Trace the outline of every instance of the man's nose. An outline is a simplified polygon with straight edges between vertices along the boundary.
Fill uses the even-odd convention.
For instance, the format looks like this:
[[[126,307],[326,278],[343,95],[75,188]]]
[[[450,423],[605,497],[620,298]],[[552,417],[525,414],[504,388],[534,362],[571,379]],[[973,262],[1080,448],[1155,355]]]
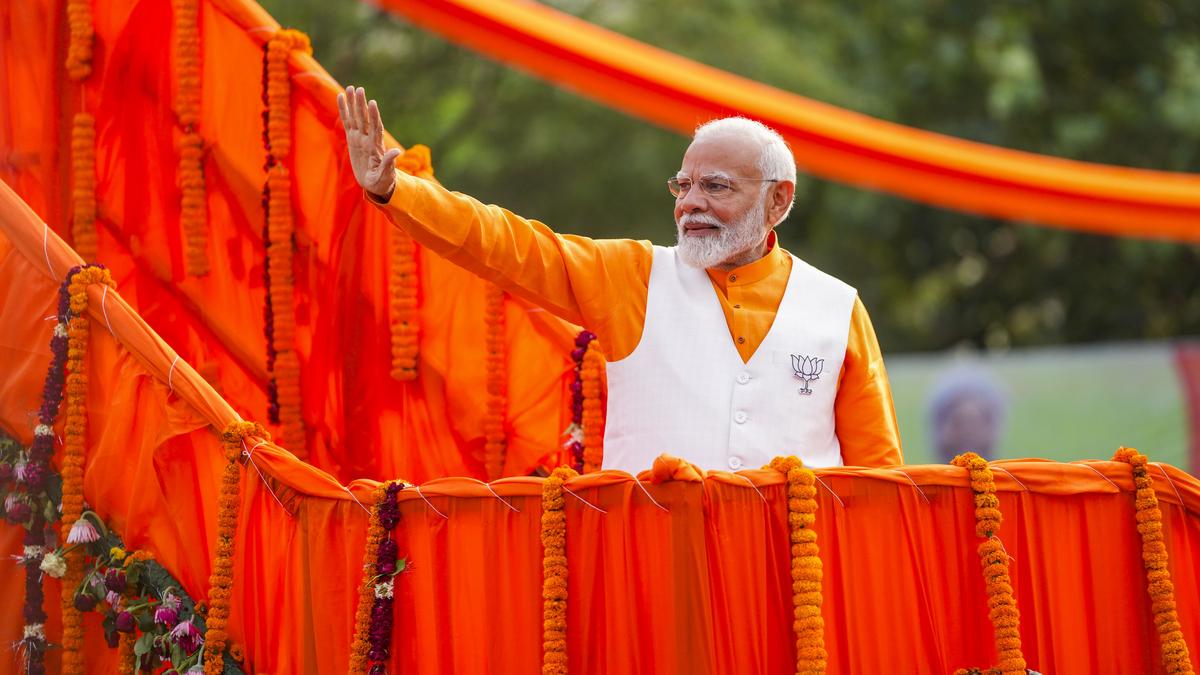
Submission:
[[[707,210],[707,202],[702,190],[697,186],[693,186],[679,198],[679,205],[680,209],[685,212],[698,212]]]

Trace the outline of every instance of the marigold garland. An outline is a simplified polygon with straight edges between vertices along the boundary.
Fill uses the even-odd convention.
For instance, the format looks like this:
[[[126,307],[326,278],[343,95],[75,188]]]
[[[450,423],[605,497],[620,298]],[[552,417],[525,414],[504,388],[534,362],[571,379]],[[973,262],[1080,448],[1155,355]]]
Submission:
[[[505,462],[506,440],[505,426],[507,403],[507,378],[505,340],[504,291],[495,285],[489,284],[485,296],[487,392],[487,412],[484,422],[485,446],[485,468],[488,480],[494,480],[501,477]]]
[[[92,67],[94,31],[91,4],[91,0],[68,0],[66,10],[69,28],[69,38],[65,66],[71,79],[77,81],[83,80],[90,76]]]
[[[69,298],[68,343],[66,367],[65,432],[62,460],[62,532],[68,532],[83,513],[83,480],[87,427],[86,401],[88,384],[85,361],[89,335],[89,320],[86,315],[88,304],[88,287],[93,284],[113,285],[109,270],[97,265],[87,265],[70,270],[67,290]],[[62,667],[64,674],[83,673],[83,630],[81,613],[74,605],[74,590],[83,579],[84,552],[75,547],[65,552],[66,571],[62,578],[62,595],[63,646]]]
[[[579,474],[572,469],[564,466],[554,470],[543,484],[541,527],[541,539],[543,546],[543,652],[542,671],[544,675],[565,675],[568,670],[566,631],[568,587],[568,570],[566,554],[566,522],[563,483]]]
[[[798,675],[820,674],[826,672],[828,655],[824,645],[824,624],[821,612],[823,569],[817,542],[817,534],[811,527],[815,523],[817,506],[816,498],[815,474],[804,466],[797,457],[775,457],[767,467],[783,474],[787,477],[788,511],[791,548],[791,569],[794,613],[793,628],[796,638],[796,671]]]
[[[397,228],[391,228],[392,248],[390,289],[391,301],[391,317],[390,324],[392,365],[391,376],[401,381],[412,381],[418,377],[419,335],[419,279],[416,260],[417,254],[417,245],[407,234]],[[408,174],[424,178],[433,178],[429,147],[416,145],[405,150],[404,154],[396,160],[395,166]]]
[[[1147,466],[1149,458],[1135,449],[1122,447],[1115,453],[1114,460],[1131,464],[1136,494],[1135,502],[1137,527],[1142,543],[1142,556],[1147,574],[1148,587],[1155,624],[1158,630],[1164,669],[1167,673],[1193,673],[1188,647],[1183,636],[1176,608],[1176,602],[1168,562],[1168,554],[1162,531],[1162,512]]]
[[[265,45],[264,76],[266,165],[266,271],[270,285],[266,289],[270,305],[269,352],[275,357],[268,362],[278,403],[278,418],[282,426],[282,442],[300,458],[306,457],[306,438],[302,414],[299,360],[295,348],[295,316],[293,263],[294,241],[294,225],[291,200],[291,179],[286,164],[291,148],[291,87],[288,61],[293,50],[312,53],[308,37],[299,31],[285,29],[276,33]]]
[[[997,536],[1002,520],[993,474],[987,462],[975,453],[968,452],[954,458],[951,464],[968,469],[974,499],[977,536],[986,539],[978,548],[987,592],[990,619],[994,626],[998,663],[994,669],[1005,675],[1025,675],[1027,665],[1022,653],[1019,626],[1020,618],[1009,574],[1009,559],[1001,541]]]
[[[209,675],[220,675],[224,669],[224,653],[228,644],[227,624],[230,614],[231,591],[233,583],[233,562],[240,504],[240,473],[238,461],[244,449],[244,439],[252,437],[268,439],[269,435],[261,425],[252,422],[236,421],[229,424],[221,435],[226,462],[222,472],[222,481],[218,503],[218,531],[208,597],[208,610],[206,619],[204,670]]]
[[[592,341],[585,353],[581,370],[581,378],[583,399],[581,424],[583,429],[583,472],[588,473],[600,470],[603,458],[604,418],[602,396],[604,374],[606,366],[606,359],[597,341]]]
[[[174,51],[178,82],[174,107],[180,131],[178,180],[181,191],[181,206],[180,221],[183,232],[186,269],[192,276],[205,276],[209,271],[209,261],[207,255],[207,209],[205,179],[203,171],[203,141],[197,129],[200,117],[201,58],[199,28],[199,0],[173,0],[175,34]]]
[[[89,113],[79,112],[73,118],[71,145],[72,181],[72,245],[84,260],[95,260],[97,254],[96,207],[95,150],[95,120]]]
[[[368,655],[370,647],[369,634],[374,598],[374,574],[379,544],[386,538],[387,533],[381,525],[378,504],[382,503],[386,492],[387,483],[382,483],[375,489],[375,508],[371,509],[368,524],[363,563],[363,576],[359,591],[359,596],[355,619],[355,629],[351,647],[351,653],[349,671],[350,675],[361,675],[366,673]]]

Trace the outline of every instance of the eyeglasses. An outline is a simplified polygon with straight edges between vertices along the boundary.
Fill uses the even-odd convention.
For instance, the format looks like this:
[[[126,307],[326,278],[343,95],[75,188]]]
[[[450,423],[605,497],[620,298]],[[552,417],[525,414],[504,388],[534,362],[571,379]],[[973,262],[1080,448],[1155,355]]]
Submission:
[[[704,176],[694,182],[702,192],[709,197],[716,199],[727,198],[736,191],[734,184],[738,181],[769,182],[778,182],[780,179],[763,179],[716,176]],[[693,185],[691,178],[674,176],[668,179],[667,183],[670,193],[678,199],[683,197],[689,192]]]

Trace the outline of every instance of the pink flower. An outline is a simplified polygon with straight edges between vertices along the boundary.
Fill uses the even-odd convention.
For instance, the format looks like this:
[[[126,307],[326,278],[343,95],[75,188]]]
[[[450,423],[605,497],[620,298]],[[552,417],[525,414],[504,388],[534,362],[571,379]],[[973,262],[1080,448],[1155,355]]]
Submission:
[[[203,642],[202,634],[195,628],[190,619],[181,622],[172,629],[170,633],[171,638],[189,655],[195,652]]]
[[[117,616],[115,622],[115,628],[118,632],[127,633],[131,633],[135,632],[136,625],[136,621],[133,615],[127,611],[122,611]]]
[[[105,598],[109,605],[114,609],[119,606],[121,600],[121,596],[117,593],[112,591],[108,591]]]
[[[177,612],[174,610],[165,606],[165,604],[159,606],[155,611],[154,618],[155,622],[170,627],[174,626],[177,620]]]
[[[99,539],[99,534],[95,528],[87,518],[80,517],[72,526],[66,541],[69,544],[77,544],[94,542]]]
[[[169,589],[164,592],[161,603],[161,607],[173,610],[177,612],[180,609],[181,603],[180,599]]]

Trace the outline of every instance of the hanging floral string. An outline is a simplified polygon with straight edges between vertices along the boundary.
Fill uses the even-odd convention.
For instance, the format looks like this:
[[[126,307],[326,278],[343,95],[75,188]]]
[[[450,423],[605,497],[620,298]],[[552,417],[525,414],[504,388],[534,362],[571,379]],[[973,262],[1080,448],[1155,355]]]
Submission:
[[[92,63],[94,33],[92,12],[90,0],[67,0],[67,13],[69,37],[65,67],[71,80],[80,81],[90,76]]]
[[[97,264],[71,269],[68,278],[69,311],[65,393],[66,398],[65,436],[62,463],[62,531],[72,531],[83,512],[83,480],[87,427],[87,404],[88,381],[85,361],[89,340],[88,287],[95,283],[113,287],[110,271]],[[62,588],[63,651],[62,662],[63,673],[83,673],[83,627],[80,613],[73,605],[73,590],[82,579],[84,562],[82,549],[70,549],[65,556],[66,567]]]
[[[390,656],[391,638],[393,631],[393,612],[395,576],[404,571],[408,560],[399,556],[398,546],[391,534],[397,525],[400,517],[397,495],[407,486],[402,480],[380,484],[375,493],[375,505],[371,512],[364,555],[363,578],[360,588],[349,672],[353,675],[377,674],[386,672],[386,662]]]
[[[419,337],[419,280],[417,266],[417,245],[405,232],[391,227],[392,245],[390,290],[391,301],[390,306],[391,312],[390,325],[392,364],[391,377],[401,381],[413,381],[418,375]],[[395,167],[413,176],[432,179],[433,173],[429,148],[423,145],[414,145],[406,150],[396,161]]]
[[[95,150],[95,127],[94,118],[89,113],[79,112],[73,118],[71,146],[72,180],[72,245],[84,260],[95,260],[97,255],[96,207]]]
[[[173,0],[175,34],[174,51],[177,75],[177,89],[174,104],[175,113],[180,130],[178,179],[181,191],[181,206],[180,219],[183,232],[186,267],[189,274],[202,277],[210,271],[207,253],[207,208],[205,179],[203,171],[203,142],[198,130],[200,116],[201,58],[199,28],[199,0]]]
[[[1002,520],[993,474],[987,462],[975,453],[968,452],[954,458],[951,464],[968,469],[974,499],[977,536],[986,539],[978,548],[988,597],[989,615],[994,627],[998,660],[995,670],[1004,675],[1025,675],[1027,666],[1022,653],[1019,627],[1020,618],[1010,579],[1008,555],[998,535]]]
[[[270,394],[274,394],[273,408],[278,410],[277,418],[282,427],[282,441],[297,457],[306,457],[306,439],[302,415],[299,360],[295,348],[295,316],[293,263],[294,241],[294,225],[291,200],[291,179],[287,164],[291,149],[291,86],[288,60],[293,49],[311,53],[311,46],[306,35],[298,31],[285,29],[276,33],[265,45],[264,92],[265,105],[264,128],[267,179],[265,192],[266,230],[264,241],[267,259],[265,273],[268,308],[263,311],[267,316],[268,370],[271,375]]]
[[[485,469],[489,481],[501,477],[504,466],[507,440],[505,430],[507,403],[507,378],[505,340],[504,291],[497,286],[489,284],[485,295],[487,394],[487,412],[484,422],[485,444]]]
[[[207,630],[204,637],[206,646],[204,664],[205,672],[209,675],[218,675],[224,671],[224,652],[228,644],[227,626],[230,613],[230,603],[233,580],[233,562],[240,504],[240,475],[238,461],[244,448],[245,439],[253,437],[265,439],[270,437],[260,425],[251,422],[237,421],[229,424],[221,435],[226,462],[222,472],[222,480],[218,505],[218,532],[208,598]]]
[[[603,404],[601,399],[603,386],[602,379],[606,365],[605,357],[597,341],[592,341],[585,353],[581,370],[581,378],[583,399],[582,403],[583,455],[583,471],[588,473],[600,470],[602,464],[603,452],[604,425]]]
[[[566,630],[568,586],[568,570],[566,554],[566,522],[563,483],[579,474],[569,467],[561,467],[554,470],[543,484],[541,530],[541,539],[543,547],[543,652],[542,671],[544,675],[566,675],[568,668]]]
[[[1136,494],[1135,502],[1137,527],[1142,543],[1142,557],[1147,574],[1148,586],[1154,617],[1154,622],[1158,630],[1164,669],[1168,673],[1193,673],[1188,647],[1182,633],[1168,562],[1168,554],[1162,531],[1162,511],[1147,468],[1148,458],[1135,449],[1122,447],[1116,453],[1113,460],[1131,464]]]
[[[785,475],[787,480],[788,509],[791,549],[791,568],[794,614],[793,629],[796,636],[796,673],[805,675],[825,673],[827,665],[827,652],[824,645],[824,624],[821,612],[823,569],[817,542],[817,533],[812,528],[817,508],[815,481],[815,474],[804,466],[798,458],[790,456],[774,458],[768,467]]]
[[[595,334],[583,329],[575,338],[575,348],[571,351],[571,356],[575,364],[574,371],[574,380],[570,386],[572,398],[572,420],[566,431],[567,440],[565,446],[568,452],[567,463],[578,472],[582,472],[584,468],[585,432],[583,424],[584,412],[584,385],[582,372],[584,365],[584,359],[590,345],[596,338]]]

